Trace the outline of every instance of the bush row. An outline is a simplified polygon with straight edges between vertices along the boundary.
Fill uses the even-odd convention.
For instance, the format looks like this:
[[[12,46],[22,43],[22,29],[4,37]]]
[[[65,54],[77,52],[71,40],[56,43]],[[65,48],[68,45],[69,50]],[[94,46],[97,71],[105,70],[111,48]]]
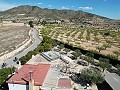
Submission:
[[[54,40],[53,40],[46,36],[43,36],[43,40],[37,47],[37,48],[32,51],[28,52],[27,55],[24,56],[19,59],[20,60],[22,65],[24,64],[32,58],[32,55],[35,55],[42,52],[51,50],[53,46],[57,45],[57,42]]]

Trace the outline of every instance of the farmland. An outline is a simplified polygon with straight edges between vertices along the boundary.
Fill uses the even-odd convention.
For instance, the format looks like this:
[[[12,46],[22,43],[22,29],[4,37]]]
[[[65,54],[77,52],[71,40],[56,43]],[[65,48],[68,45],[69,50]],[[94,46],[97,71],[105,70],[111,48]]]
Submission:
[[[52,38],[67,44],[87,50],[91,51],[105,55],[110,55],[115,57],[118,58],[120,53],[119,54],[120,48],[120,33],[119,31],[109,30],[97,30],[93,28],[73,28],[62,26],[51,25],[47,25],[43,27],[40,31],[41,34],[46,35]]]

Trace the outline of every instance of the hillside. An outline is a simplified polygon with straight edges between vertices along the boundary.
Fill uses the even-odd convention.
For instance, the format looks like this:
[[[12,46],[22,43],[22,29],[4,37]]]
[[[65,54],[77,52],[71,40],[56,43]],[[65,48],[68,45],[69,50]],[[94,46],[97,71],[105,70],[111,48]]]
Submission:
[[[71,22],[75,24],[78,24],[90,26],[97,26],[97,28],[100,28],[107,27],[107,30],[109,26],[113,26],[111,28],[113,27],[116,28],[120,27],[120,21],[118,20],[109,19],[105,17],[100,16],[93,14],[81,11],[82,10],[77,11],[71,10],[60,10],[54,9],[40,8],[36,6],[31,6],[25,5],[23,6],[19,6],[8,10],[3,12],[0,12],[0,18],[5,19],[10,19],[14,20],[15,18],[15,20],[24,18],[33,17],[39,19],[43,18],[48,19],[48,18],[54,20],[52,19],[57,20],[64,20],[68,22]]]
[[[36,6],[30,6],[27,5],[23,6],[19,6],[8,10],[3,12],[0,12],[0,16],[3,15],[8,16],[12,16],[20,14],[25,14],[25,16],[29,16],[40,17],[48,18],[59,19],[63,19],[78,18],[92,18],[90,19],[95,18],[107,19],[109,18],[99,16],[97,15],[85,12],[78,10],[80,11],[68,10],[60,10],[54,9],[40,8]]]

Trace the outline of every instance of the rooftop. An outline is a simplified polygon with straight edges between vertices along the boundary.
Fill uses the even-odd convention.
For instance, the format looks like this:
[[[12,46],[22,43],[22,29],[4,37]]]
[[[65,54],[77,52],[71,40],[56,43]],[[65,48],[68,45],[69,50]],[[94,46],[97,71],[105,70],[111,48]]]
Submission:
[[[42,52],[42,56],[46,58],[48,61],[52,61],[57,59],[61,57],[60,56],[59,53],[58,53],[54,51],[50,51],[46,52]]]
[[[118,74],[112,73],[106,73],[105,75],[105,79],[108,84],[110,85],[113,90],[120,90],[120,76],[116,75]]]
[[[71,80],[68,78],[60,78],[58,82],[58,83],[57,87],[66,89],[70,89],[71,87]]]
[[[27,65],[22,65],[24,66],[20,68],[17,73],[14,73],[16,74],[12,76],[7,82],[8,83],[21,84],[25,85],[26,83],[27,85],[30,79],[30,74],[28,73],[32,72],[32,76],[34,80],[34,85],[37,86],[42,86],[45,78],[46,78],[47,73],[50,67],[50,64],[40,64],[36,65],[26,64]]]

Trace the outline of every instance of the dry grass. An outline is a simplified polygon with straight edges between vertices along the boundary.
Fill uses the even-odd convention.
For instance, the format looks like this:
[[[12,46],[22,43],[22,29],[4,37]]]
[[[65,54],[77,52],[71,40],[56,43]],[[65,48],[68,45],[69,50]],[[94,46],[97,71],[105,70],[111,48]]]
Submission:
[[[5,27],[0,27],[0,56],[11,51],[12,51],[17,48],[24,44],[29,38],[29,30],[31,29],[25,26],[3,26]]]

